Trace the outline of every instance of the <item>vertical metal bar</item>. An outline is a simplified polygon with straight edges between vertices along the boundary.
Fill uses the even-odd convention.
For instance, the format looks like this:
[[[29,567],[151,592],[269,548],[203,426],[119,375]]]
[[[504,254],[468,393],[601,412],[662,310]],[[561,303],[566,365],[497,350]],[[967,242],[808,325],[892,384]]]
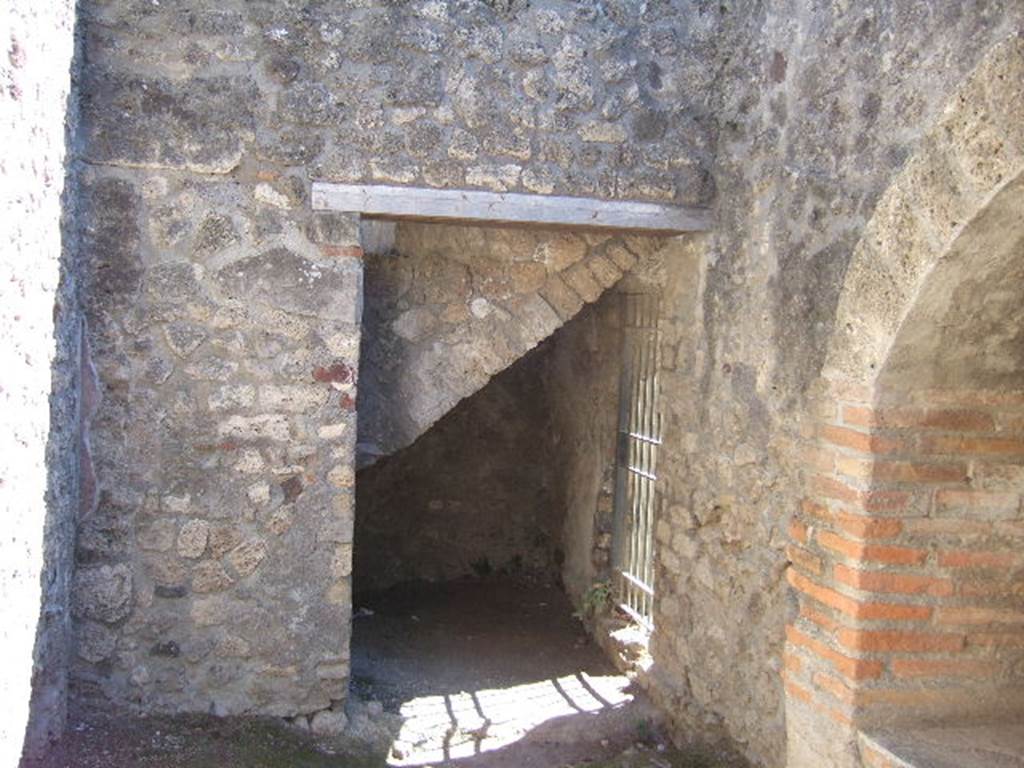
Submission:
[[[624,294],[621,298],[621,308],[624,327],[623,331],[621,355],[622,371],[619,384],[619,405],[618,428],[616,451],[616,482],[613,524],[613,566],[616,572],[625,568],[626,543],[628,539],[627,525],[628,493],[629,474],[628,469],[628,429],[623,427],[628,424],[630,402],[632,369],[627,332],[629,321],[630,304],[628,295]],[[622,581],[616,577],[615,582]]]
[[[642,566],[643,506],[647,483],[643,473],[646,444],[635,436],[643,434],[645,399],[644,377],[646,366],[646,351],[643,342],[643,329],[645,318],[643,296],[638,296],[636,300],[638,308],[637,327],[635,335],[639,360],[639,370],[637,394],[637,418],[632,428],[637,447],[637,451],[633,467],[637,474],[638,492],[634,507],[634,515],[636,522],[634,533],[636,558],[631,576],[638,576]],[[638,595],[637,602],[631,606],[642,615],[642,605]]]
[[[662,355],[662,339],[658,321],[661,309],[661,298],[659,294],[654,296],[654,326],[655,364],[652,379],[654,412],[652,436],[657,441],[656,445],[660,447],[663,438],[660,390]],[[655,579],[654,566],[654,540],[652,531],[651,554],[647,583],[653,588]],[[654,454],[652,465],[652,471],[657,477],[658,469],[658,450]],[[656,505],[652,510],[652,516],[657,520],[658,510]],[[653,599],[651,615],[653,615]]]
[[[635,547],[637,555],[632,576],[639,576],[642,569],[643,557],[644,519],[644,506],[648,482],[645,473],[646,443],[636,436],[637,454],[634,466],[637,473],[639,490],[634,513],[636,520],[635,534],[636,538]],[[644,342],[644,328],[646,317],[644,296],[637,296],[638,316],[636,339],[640,362],[639,366],[637,420],[633,427],[634,435],[643,436],[646,399],[645,375],[647,364],[647,351]],[[642,605],[638,595],[637,603],[633,607],[642,615]]]
[[[642,479],[635,471],[639,461],[639,445],[634,436],[636,432],[642,406],[640,396],[643,371],[642,351],[637,343],[637,331],[640,321],[640,307],[634,295],[632,299],[633,307],[633,320],[630,330],[634,364],[633,369],[634,373],[632,407],[629,427],[630,435],[630,473],[632,481],[631,488],[630,511],[631,533],[629,574],[635,576],[640,555],[639,549],[637,508],[642,491]],[[630,582],[628,603],[633,609],[637,607],[637,590],[634,584]]]
[[[645,296],[644,342],[647,352],[644,373],[644,421],[642,433],[647,439],[644,443],[644,470],[647,474],[643,504],[642,548],[642,562],[637,574],[645,583],[649,581],[647,570],[651,557],[650,538],[652,530],[652,511],[654,489],[653,472],[653,456],[654,446],[650,439],[652,435],[653,389],[651,385],[655,349],[652,343],[652,327],[654,320],[651,297]],[[644,615],[649,617],[648,599],[649,595],[644,594]]]
[[[657,446],[654,441],[661,438],[656,427],[657,409],[657,381],[659,341],[657,326],[658,309],[656,296],[649,296],[649,327],[648,336],[650,349],[648,377],[649,385],[647,425],[646,432],[649,438],[648,471],[653,479],[657,475]],[[653,587],[653,557],[655,522],[656,489],[654,480],[652,479],[646,511],[647,519],[643,581]],[[647,594],[646,615],[651,616],[653,612],[651,595]]]
[[[641,623],[649,627],[653,610],[654,542],[657,514],[657,456],[662,427],[661,414],[658,406],[660,353],[660,336],[658,330],[659,299],[656,295],[632,294],[624,297],[623,326],[623,371],[620,380],[619,439],[617,457],[614,561],[616,566],[617,593],[623,609]]]

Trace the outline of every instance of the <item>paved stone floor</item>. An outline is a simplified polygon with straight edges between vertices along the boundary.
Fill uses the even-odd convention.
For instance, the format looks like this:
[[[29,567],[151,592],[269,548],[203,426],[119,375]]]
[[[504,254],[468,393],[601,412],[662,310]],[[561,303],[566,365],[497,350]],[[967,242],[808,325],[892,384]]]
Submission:
[[[897,765],[905,765],[914,768],[1024,768],[1024,723],[1018,722],[995,723],[908,729],[895,732],[871,734],[867,738],[894,758]]]

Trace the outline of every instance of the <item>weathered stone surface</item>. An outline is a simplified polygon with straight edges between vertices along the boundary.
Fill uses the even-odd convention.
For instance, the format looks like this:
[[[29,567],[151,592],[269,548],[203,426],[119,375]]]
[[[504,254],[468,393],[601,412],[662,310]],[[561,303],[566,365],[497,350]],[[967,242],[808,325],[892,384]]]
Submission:
[[[93,622],[84,622],[80,628],[77,639],[77,651],[80,656],[87,661],[97,663],[108,659],[116,648],[117,636],[115,632],[105,625]]]
[[[70,610],[76,518],[92,506],[93,455],[82,449],[78,412],[91,415],[96,405],[81,394],[92,382],[82,375],[83,360],[90,366],[88,350],[82,347],[82,303],[91,299],[83,294],[85,245],[69,211],[82,196],[68,139],[79,132],[78,113],[67,107],[74,101],[77,52],[75,3],[64,0],[46,4],[12,0],[2,7],[3,56],[0,60],[0,144],[4,147],[0,173],[0,270],[3,274],[0,307],[0,358],[4,372],[0,403],[4,415],[0,451],[5,458],[0,503],[6,531],[0,544],[0,581],[3,598],[3,664],[0,671],[4,716],[0,725],[0,763],[15,765],[24,758],[38,758],[49,742],[63,734],[67,709],[68,671],[73,662]],[[132,269],[130,246],[110,260]],[[116,223],[106,222],[101,237],[113,246]],[[129,237],[138,227],[125,226]]]
[[[360,325],[368,337],[358,396],[360,441],[378,455],[404,445],[616,281],[614,268],[660,287],[665,429],[658,488],[673,534],[660,536],[652,687],[680,734],[732,734],[754,762],[783,764],[783,694],[777,670],[787,612],[785,518],[803,495],[789,447],[796,438],[805,391],[821,369],[844,276],[873,272],[847,265],[883,190],[939,117],[950,92],[994,42],[1015,33],[1022,20],[1016,4],[996,2],[973,14],[950,2],[833,4],[789,0],[767,9],[685,3],[424,3],[404,11],[381,4],[242,4],[227,10],[117,1],[82,5],[83,107],[89,130],[71,137],[87,161],[80,220],[83,272],[22,279],[33,314],[15,300],[6,328],[32,328],[32,343],[18,346],[17,365],[40,365],[57,305],[59,350],[54,359],[52,493],[68,532],[77,459],[55,467],[75,452],[77,344],[76,294],[82,296],[96,368],[98,410],[85,419],[97,488],[126,494],[114,513],[80,517],[77,589],[107,598],[74,602],[79,627],[102,626],[118,635],[118,653],[74,660],[83,688],[155,708],[304,716],[331,703],[311,660],[343,636],[352,589],[340,547],[352,544],[351,482],[333,469],[353,456]],[[716,230],[661,261],[637,238],[596,241],[590,235],[422,228],[397,258],[370,260],[372,305],[363,319],[352,217],[327,222],[309,213],[305,196],[309,178],[522,189],[545,193],[716,202]],[[608,484],[603,424],[616,398],[604,348],[613,324],[581,330],[550,372],[558,406],[540,432],[560,441],[551,466],[582,492],[551,502],[568,510],[574,546],[561,571],[577,597],[602,560]],[[951,192],[915,209],[929,220],[927,232],[908,225],[875,285],[914,265],[899,258],[948,228],[953,195],[974,194],[1010,169],[1016,132],[994,143],[988,118],[1017,108],[1014,96],[979,106],[941,181],[917,180]],[[13,110],[39,99],[63,115],[64,95],[18,79],[28,71],[13,43],[2,74]],[[53,233],[61,168],[32,158],[30,179],[8,186],[39,195],[4,218],[21,226],[23,206],[46,199]],[[198,561],[180,556],[166,534],[193,517],[210,522],[205,551]],[[139,571],[134,606],[124,614],[118,588],[95,576],[129,562]],[[20,444],[45,444],[47,371],[35,371],[37,430]],[[425,497],[426,517],[471,516],[456,494]],[[60,245],[30,239],[18,253],[18,275],[37,251],[53,266]],[[243,577],[255,549],[234,565],[230,557],[261,534],[269,538],[254,573]],[[554,534],[541,546],[514,538],[546,568]],[[883,292],[865,291],[865,302],[894,314]],[[183,656],[148,656],[158,643],[172,642]],[[311,605],[325,608],[315,621],[288,623]],[[56,577],[48,599],[59,603],[67,583]],[[33,134],[63,144],[62,126]],[[509,398],[503,427],[522,416]],[[344,693],[342,661],[329,691]],[[34,126],[34,116],[20,113],[10,124]],[[892,225],[915,219],[894,207]]]
[[[211,410],[220,411],[244,408],[253,404],[256,398],[256,389],[251,385],[230,385],[216,388],[209,396],[208,403]]]
[[[602,291],[602,287],[595,280],[587,266],[583,264],[576,264],[564,271],[562,276],[566,284],[586,303],[591,303],[599,297]]]
[[[140,548],[145,550],[162,551],[170,550],[174,546],[177,533],[177,527],[173,520],[157,520],[139,531],[137,541]]]
[[[350,463],[337,465],[328,472],[328,480],[334,487],[341,488],[351,488],[355,482],[355,473],[354,468]]]
[[[250,540],[240,545],[228,553],[227,559],[236,573],[241,577],[249,576],[254,573],[267,554],[267,547],[265,542],[261,540]]]
[[[582,308],[584,302],[577,293],[571,289],[561,275],[551,275],[539,292],[548,305],[552,307],[563,321],[568,320]]]
[[[241,532],[238,525],[234,523],[219,523],[210,526],[208,541],[209,554],[213,558],[219,558],[241,543]]]
[[[616,238],[479,227],[402,224],[397,229],[396,248],[401,257],[368,255],[370,293],[364,322],[370,342],[363,347],[362,394],[359,424],[360,463],[366,464],[411,442],[453,406],[554,331],[620,278],[622,273],[600,250],[615,245],[625,248]]]
[[[113,623],[125,618],[131,612],[132,584],[132,574],[127,565],[120,564],[112,566],[108,565],[86,568],[81,568],[76,571],[73,589],[75,614],[79,616],[106,623]]]
[[[218,433],[221,437],[247,441],[270,440],[285,442],[290,438],[290,426],[288,418],[283,415],[274,414],[249,417],[239,416],[233,416],[220,423],[217,428]]]
[[[180,357],[188,357],[209,337],[204,329],[185,323],[171,323],[165,329],[165,338],[172,351]]]
[[[279,248],[232,263],[219,271],[217,276],[220,286],[232,299],[243,302],[255,301],[295,314],[353,323],[358,321],[361,309],[361,297],[360,270],[338,260],[322,263],[314,262],[287,249]]]
[[[313,715],[310,720],[310,727],[313,733],[320,736],[337,736],[344,732],[347,722],[347,717],[343,711],[324,710]]]
[[[206,549],[209,533],[209,524],[204,520],[190,520],[183,525],[177,537],[177,553],[183,557],[195,559],[200,557]]]
[[[179,169],[202,173],[227,173],[238,165],[246,145],[254,139],[252,106],[256,100],[253,82],[243,79],[222,78],[192,79],[185,83],[93,70],[85,87],[88,95],[83,104],[87,156],[94,162],[133,167]]]
[[[194,592],[201,594],[225,590],[233,584],[233,580],[218,562],[206,560],[199,563],[193,568],[191,585]]]
[[[138,195],[133,185],[126,180],[104,178],[91,183],[87,188],[91,204],[86,213],[88,223],[82,245],[87,258],[89,294],[88,301],[101,310],[112,311],[138,292],[142,278],[142,267],[139,251],[141,235],[137,219],[139,207]]]
[[[268,410],[303,413],[313,413],[326,404],[330,390],[323,386],[311,385],[267,385],[260,388],[259,395],[260,406]]]
[[[214,214],[205,218],[199,227],[195,239],[193,249],[197,254],[205,254],[214,253],[237,243],[240,238],[235,225],[230,217]]]
[[[166,597],[184,597],[183,587],[187,580],[187,572],[185,566],[179,559],[168,557],[148,558],[147,569],[149,577],[155,582],[158,596],[162,587],[166,589]]]

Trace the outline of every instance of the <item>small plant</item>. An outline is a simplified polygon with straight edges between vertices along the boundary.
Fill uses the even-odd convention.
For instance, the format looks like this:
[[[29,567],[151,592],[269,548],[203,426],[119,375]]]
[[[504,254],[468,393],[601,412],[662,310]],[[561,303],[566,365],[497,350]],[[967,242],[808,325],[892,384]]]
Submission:
[[[579,619],[591,618],[604,612],[610,607],[612,598],[612,587],[609,581],[595,583],[583,596],[580,609],[576,614]]]
[[[654,730],[653,725],[649,718],[640,718],[635,723],[635,738],[637,742],[646,745],[652,744],[654,740]]]

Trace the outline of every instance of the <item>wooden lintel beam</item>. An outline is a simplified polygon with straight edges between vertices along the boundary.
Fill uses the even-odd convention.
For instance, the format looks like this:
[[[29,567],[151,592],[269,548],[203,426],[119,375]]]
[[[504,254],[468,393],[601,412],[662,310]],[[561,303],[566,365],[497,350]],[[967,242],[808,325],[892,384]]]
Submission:
[[[312,206],[313,210],[357,213],[373,218],[468,222],[547,227],[593,228],[653,234],[674,234],[710,229],[710,213],[706,208],[633,201],[618,201],[547,195],[372,185],[363,185],[314,182],[312,188]]]

